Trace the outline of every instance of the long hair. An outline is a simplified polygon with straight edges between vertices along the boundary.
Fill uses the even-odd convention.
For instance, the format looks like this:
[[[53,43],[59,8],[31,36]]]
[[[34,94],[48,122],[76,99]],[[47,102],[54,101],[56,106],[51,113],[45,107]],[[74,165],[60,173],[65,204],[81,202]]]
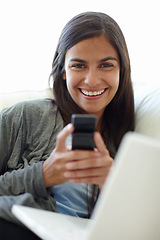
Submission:
[[[117,52],[119,57],[120,63],[120,73],[119,86],[117,92],[111,102],[107,105],[103,115],[102,128],[102,134],[106,142],[107,147],[112,157],[114,157],[115,152],[114,152],[113,147],[114,146],[115,151],[118,149],[119,145],[124,134],[128,131],[132,131],[134,128],[134,101],[131,77],[130,61],[125,39],[121,30],[117,23],[109,16],[107,14],[96,12],[86,12],[78,15],[71,19],[66,25],[63,30],[59,39],[58,45],[55,54],[52,65],[52,71],[50,75],[53,80],[53,92],[55,99],[56,103],[63,118],[65,123],[66,124],[70,122],[71,115],[74,113],[82,113],[82,109],[74,102],[67,89],[66,85],[66,81],[63,80],[64,67],[65,61],[65,57],[67,50],[74,46],[76,44],[84,40],[97,36],[104,35],[110,42]]]
[[[112,141],[112,145],[114,145],[116,150],[117,150],[123,136],[127,131],[132,131],[134,128],[134,101],[131,77],[130,61],[125,39],[121,30],[117,23],[109,16],[103,13],[95,12],[86,12],[78,15],[71,19],[66,25],[63,30],[59,39],[58,45],[55,54],[52,65],[52,71],[50,75],[53,79],[53,91],[56,103],[66,124],[70,122],[71,115],[74,113],[82,113],[82,109],[74,102],[67,89],[66,85],[66,81],[63,80],[65,57],[67,50],[83,40],[96,36],[104,35],[110,42],[117,52],[119,56],[120,62],[120,75],[119,86],[118,90],[116,94],[112,100],[106,108],[103,117],[103,126],[102,126],[104,138],[109,149]],[[112,150],[110,155],[113,155]]]

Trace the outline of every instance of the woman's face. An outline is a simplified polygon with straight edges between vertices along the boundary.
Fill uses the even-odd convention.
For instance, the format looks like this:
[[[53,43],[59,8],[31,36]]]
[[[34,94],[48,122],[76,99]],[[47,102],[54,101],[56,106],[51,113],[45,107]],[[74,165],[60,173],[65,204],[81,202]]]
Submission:
[[[106,107],[111,101],[115,95],[118,89],[119,84],[120,66],[118,54],[114,48],[106,38],[105,36],[101,35],[80,42],[69,49],[66,54],[65,59],[65,71],[63,75],[63,78],[66,82],[68,90],[72,98],[80,108],[84,109],[84,113],[94,114],[100,119]]]

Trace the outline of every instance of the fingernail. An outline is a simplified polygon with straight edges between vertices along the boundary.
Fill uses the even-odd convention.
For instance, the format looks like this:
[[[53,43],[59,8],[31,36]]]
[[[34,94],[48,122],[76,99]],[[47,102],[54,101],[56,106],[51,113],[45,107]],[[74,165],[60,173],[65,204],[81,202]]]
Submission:
[[[64,172],[64,177],[69,178],[70,177],[70,173],[68,172]]]
[[[72,163],[66,163],[65,166],[67,169],[72,169]]]
[[[67,126],[67,129],[70,130],[73,126],[70,122]]]
[[[98,138],[101,139],[101,134],[98,132],[96,132]]]
[[[101,155],[101,153],[99,151],[95,151],[94,156],[96,157],[100,157]]]

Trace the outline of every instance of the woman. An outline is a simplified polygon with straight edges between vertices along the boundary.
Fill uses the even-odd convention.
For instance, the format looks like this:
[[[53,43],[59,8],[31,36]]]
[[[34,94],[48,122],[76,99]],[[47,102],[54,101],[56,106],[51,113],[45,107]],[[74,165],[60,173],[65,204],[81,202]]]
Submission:
[[[41,208],[81,217],[89,217],[93,209],[100,190],[101,190],[112,165],[114,157],[123,136],[126,132],[134,129],[134,103],[130,72],[130,63],[127,49],[124,37],[119,27],[115,21],[107,15],[102,13],[87,12],[80,14],[69,21],[62,31],[53,61],[51,76],[53,79],[53,90],[55,100],[39,100],[20,103],[13,107],[3,110],[1,114],[0,153],[1,157],[0,168],[1,173],[0,184],[0,215],[2,224],[7,227],[7,223],[3,219],[9,221],[16,222],[16,219],[11,215],[10,211],[13,204],[21,204],[37,208]],[[74,129],[70,122],[72,113],[93,114],[98,117],[97,131],[94,135],[95,147],[95,151],[72,150],[66,143]]]

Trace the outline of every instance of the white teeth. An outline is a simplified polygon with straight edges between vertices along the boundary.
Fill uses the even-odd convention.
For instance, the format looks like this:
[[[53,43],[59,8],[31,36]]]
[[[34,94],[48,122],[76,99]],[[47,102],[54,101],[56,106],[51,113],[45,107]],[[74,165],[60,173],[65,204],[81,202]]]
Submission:
[[[81,91],[84,95],[91,96],[97,96],[102,94],[105,90],[106,89],[104,89],[100,91],[95,91],[93,92],[81,89]]]

